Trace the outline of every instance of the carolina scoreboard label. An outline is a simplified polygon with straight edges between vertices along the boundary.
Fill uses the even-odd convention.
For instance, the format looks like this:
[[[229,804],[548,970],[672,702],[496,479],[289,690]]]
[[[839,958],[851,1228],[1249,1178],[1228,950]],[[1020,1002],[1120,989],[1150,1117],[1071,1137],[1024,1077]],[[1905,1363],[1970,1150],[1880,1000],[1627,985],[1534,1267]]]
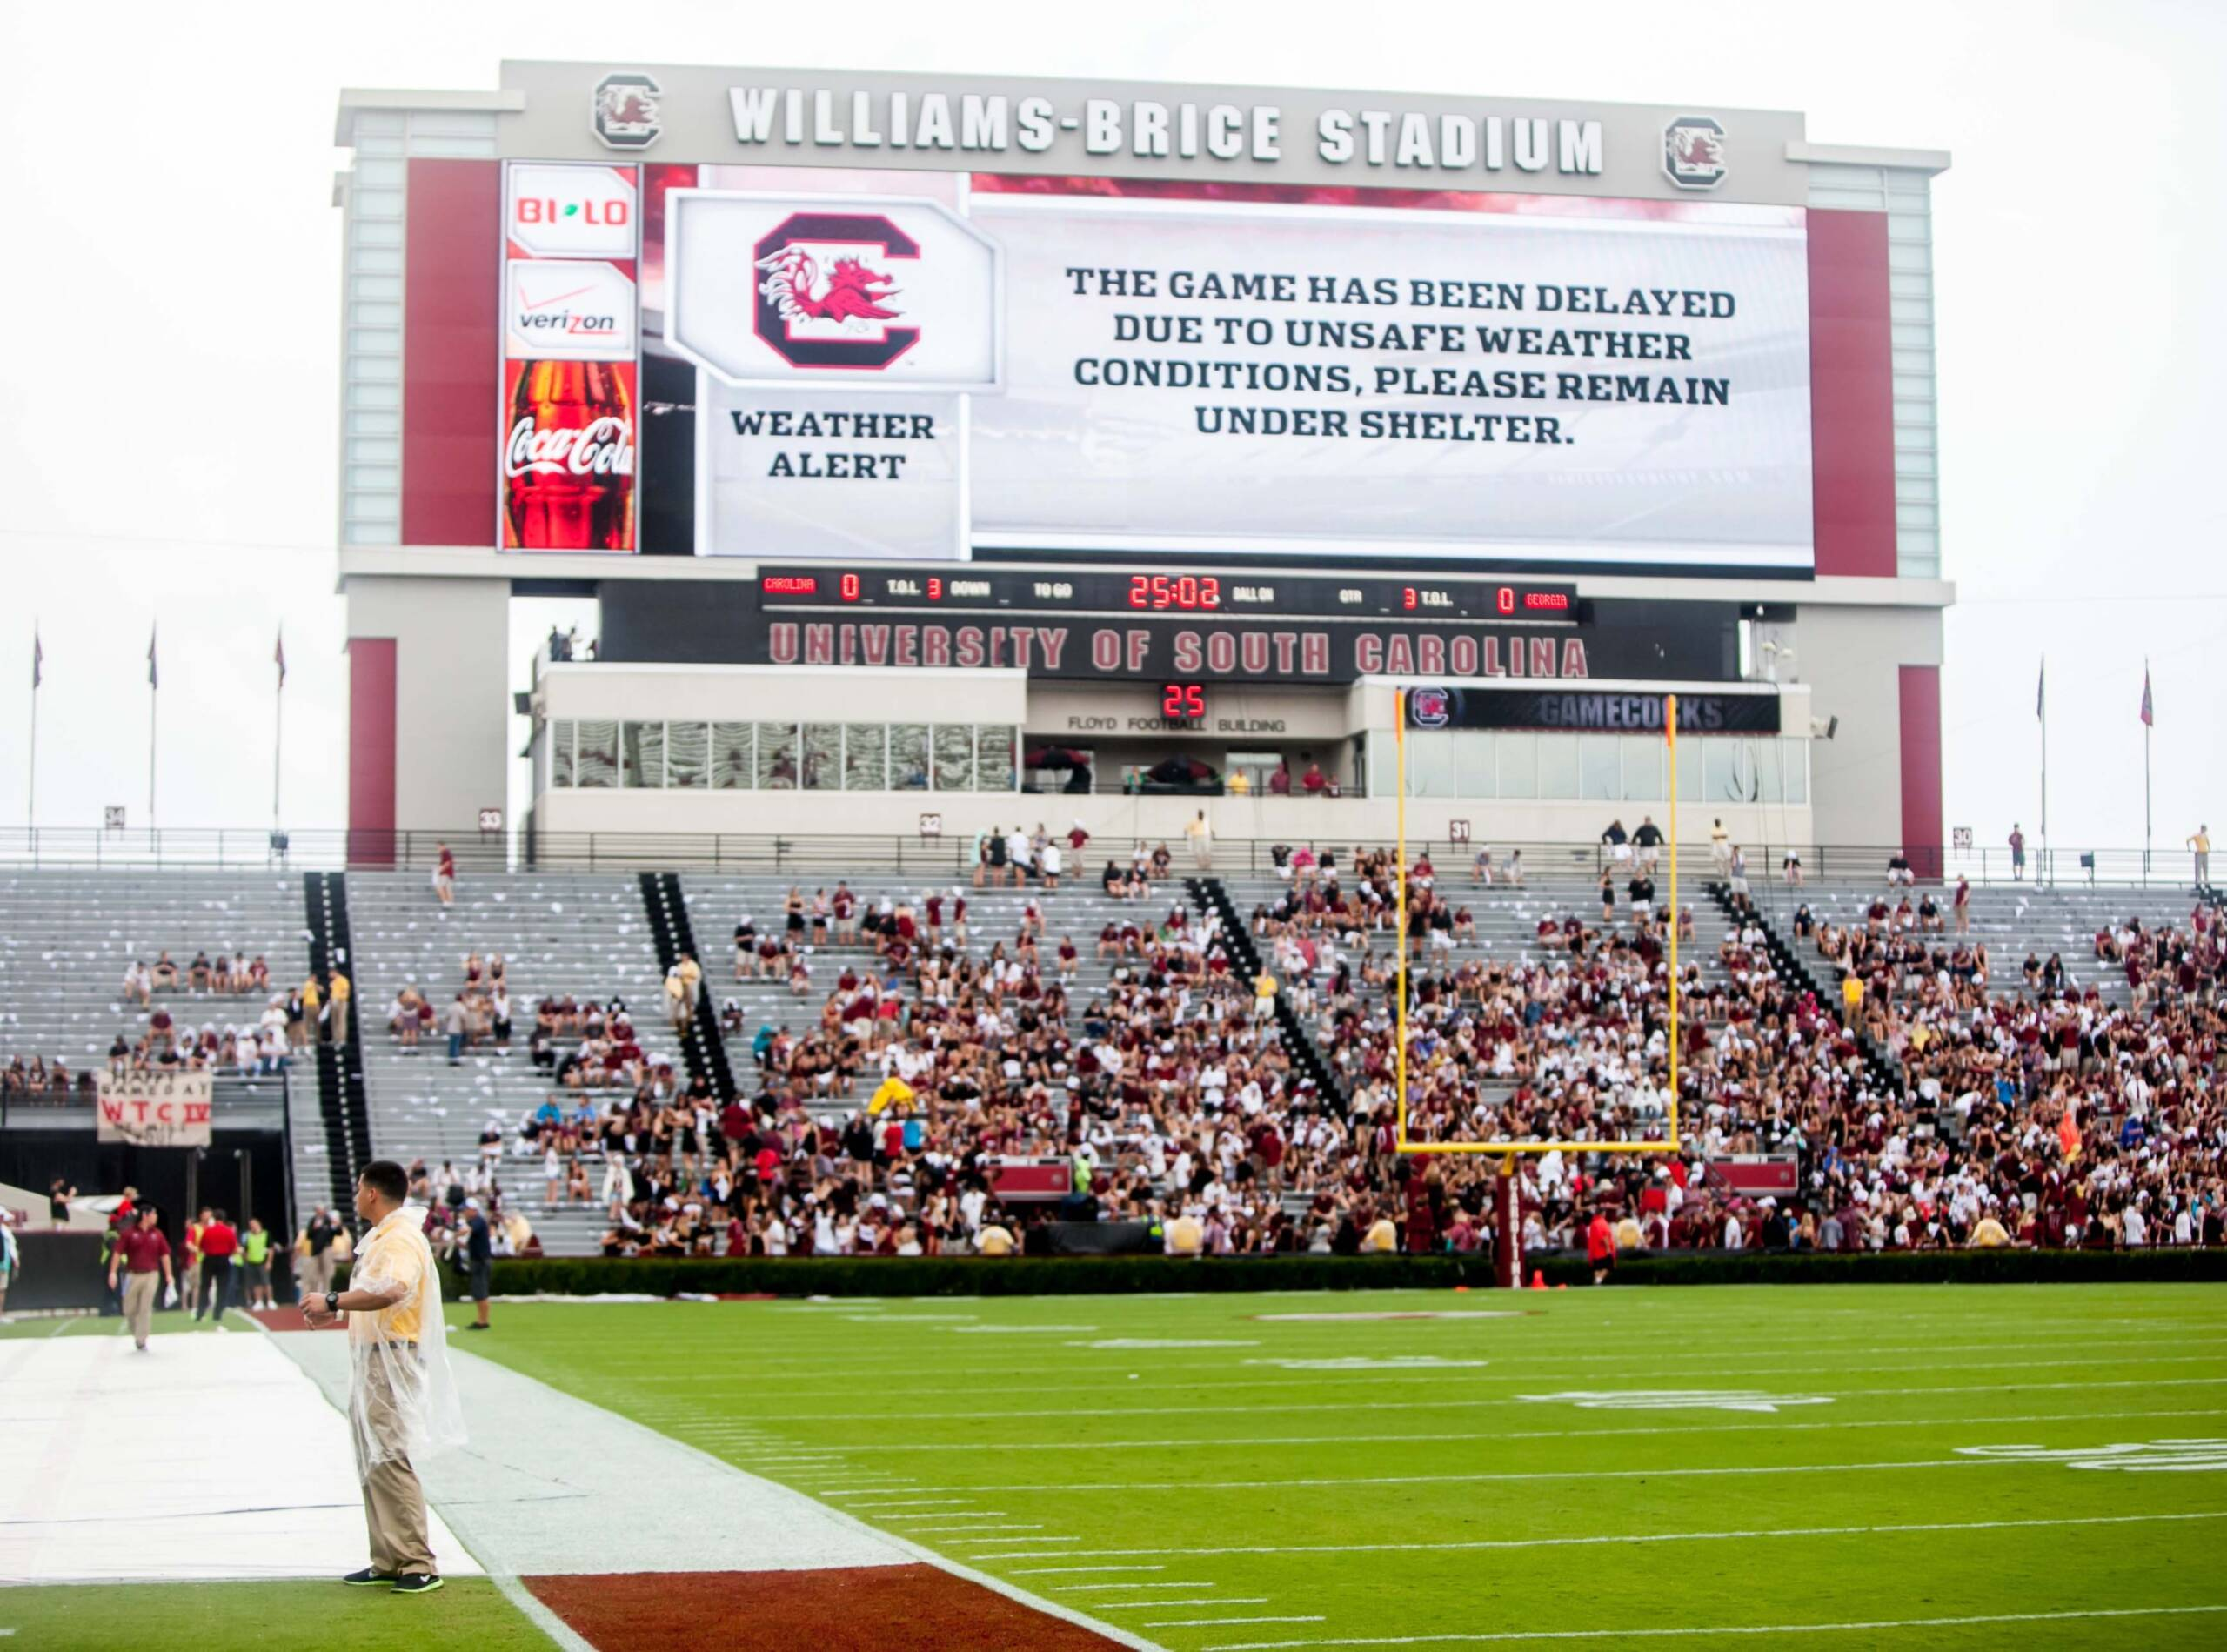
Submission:
[[[1166,678],[1334,686],[1379,674],[1468,679],[1729,680],[1736,675],[1735,605],[1580,599],[1570,584],[1249,575],[1241,571],[1174,574],[986,568],[762,567],[756,581],[622,581],[602,586],[603,659],[906,669],[1020,669],[1040,679],[1143,681]]]

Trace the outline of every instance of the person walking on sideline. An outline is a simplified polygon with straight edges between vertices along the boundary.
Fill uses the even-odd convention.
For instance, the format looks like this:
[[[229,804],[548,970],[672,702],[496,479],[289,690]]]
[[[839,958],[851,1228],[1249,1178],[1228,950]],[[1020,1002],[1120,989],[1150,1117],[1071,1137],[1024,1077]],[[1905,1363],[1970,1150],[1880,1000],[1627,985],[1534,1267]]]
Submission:
[[[2210,847],[2207,825],[2200,824],[2197,832],[2185,840],[2194,855],[2195,885],[2200,889],[2209,886],[2210,881],[2209,860]]]
[[[211,1209],[204,1206],[196,1216],[187,1221],[184,1228],[183,1263],[178,1280],[182,1308],[188,1312],[197,1311],[199,1304],[202,1254],[200,1247],[201,1240],[212,1218]]]
[[[121,1234],[109,1266],[110,1289],[116,1289],[119,1266],[126,1271],[123,1296],[124,1315],[139,1352],[147,1352],[157,1287],[173,1283],[172,1249],[158,1227],[159,1211],[150,1204],[139,1207],[135,1224]]]
[[[304,1227],[296,1247],[300,1258],[298,1294],[303,1298],[321,1295],[330,1287],[335,1265],[334,1247],[338,1227],[325,1206],[318,1204]]]
[[[237,1231],[228,1222],[225,1210],[217,1208],[204,1227],[200,1241],[201,1261],[200,1293],[194,1316],[197,1322],[208,1312],[219,1325],[230,1301],[229,1294],[235,1255],[239,1247]]]
[[[1193,821],[1187,824],[1183,831],[1189,840],[1196,867],[1202,872],[1211,869],[1213,832],[1204,808],[1198,811]]]
[[[302,1311],[313,1329],[346,1318],[351,1369],[349,1414],[366,1516],[371,1564],[341,1580],[354,1586],[387,1585],[396,1593],[427,1593],[444,1586],[429,1542],[425,1503],[415,1466],[431,1455],[465,1443],[459,1399],[446,1360],[439,1279],[419,1214],[405,1205],[409,1178],[401,1166],[389,1160],[367,1164],[356,1187],[356,1213],[371,1225],[353,1261],[350,1289],[305,1300]]]
[[[465,1328],[480,1332],[490,1328],[490,1301],[492,1294],[492,1232],[487,1216],[477,1198],[465,1199],[467,1235],[466,1255],[470,1295],[476,1306],[477,1319]]]

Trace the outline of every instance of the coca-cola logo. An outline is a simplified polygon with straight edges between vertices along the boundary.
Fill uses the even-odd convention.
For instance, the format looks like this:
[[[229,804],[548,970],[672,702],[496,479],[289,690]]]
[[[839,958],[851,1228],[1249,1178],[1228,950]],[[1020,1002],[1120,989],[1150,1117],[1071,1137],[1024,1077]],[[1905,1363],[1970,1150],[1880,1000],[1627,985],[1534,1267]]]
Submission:
[[[625,419],[605,415],[578,427],[540,428],[531,418],[520,418],[513,425],[505,450],[506,475],[514,478],[524,475],[632,476],[635,451]]]

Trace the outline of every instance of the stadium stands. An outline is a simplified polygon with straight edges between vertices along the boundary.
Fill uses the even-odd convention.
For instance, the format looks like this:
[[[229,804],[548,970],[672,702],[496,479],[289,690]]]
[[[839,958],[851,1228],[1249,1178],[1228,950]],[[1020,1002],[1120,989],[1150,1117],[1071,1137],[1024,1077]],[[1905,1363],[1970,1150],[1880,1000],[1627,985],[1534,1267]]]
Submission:
[[[1318,866],[1117,896],[1087,862],[1057,890],[934,881],[886,871],[681,874],[678,880],[726,1060],[725,1074],[676,1040],[642,881],[626,873],[475,873],[444,909],[418,873],[351,873],[356,999],[373,1148],[500,1205],[549,1252],[953,1248],[973,1241],[1009,1160],[1046,1167],[1036,1211],[1159,1223],[1207,1249],[1361,1247],[1399,1227],[1409,1245],[1487,1244],[1488,1155],[1422,1160],[1392,1152],[1390,864],[1341,855],[1334,879]],[[1567,1246],[1601,1205],[1647,1244],[1961,1244],[1992,1214],[2010,1235],[2050,1242],[2176,1243],[2222,1198],[2220,914],[2176,892],[1997,886],[1971,892],[1970,934],[1958,933],[1949,886],[1887,890],[1856,881],[1757,885],[1755,906],[1687,880],[1681,1157],[1539,1154],[1521,1166],[1529,1242]],[[1410,1131],[1419,1139],[1643,1139],[1667,1122],[1664,916],[1640,922],[1624,883],[1605,922],[1598,885],[1563,871],[1485,887],[1464,863],[1414,880]],[[151,994],[186,1035],[254,1024],[265,998],[191,993],[196,953],[261,955],[281,999],[308,973],[300,879],[272,873],[35,872],[0,878],[2,1047],[83,1073],[152,1034],[148,1009],[124,993],[127,962],[182,960],[188,987]],[[292,1086],[297,1186],[320,1198],[324,1134],[313,1082]],[[1293,1015],[1260,1016],[1249,972],[1257,955]],[[425,1005],[415,1047],[391,1024],[408,989]],[[448,1060],[448,1018],[463,992],[466,1047]],[[497,955],[510,1008],[508,1047],[495,1037]],[[747,915],[749,968],[737,980],[735,931]],[[1844,965],[1863,990],[1842,1002]]]

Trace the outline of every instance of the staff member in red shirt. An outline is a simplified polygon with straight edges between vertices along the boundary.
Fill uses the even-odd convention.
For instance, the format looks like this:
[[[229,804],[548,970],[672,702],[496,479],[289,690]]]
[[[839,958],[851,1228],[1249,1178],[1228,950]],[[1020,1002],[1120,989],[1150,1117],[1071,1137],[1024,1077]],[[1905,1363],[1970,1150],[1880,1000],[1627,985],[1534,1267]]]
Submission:
[[[119,1265],[128,1269],[123,1299],[124,1316],[132,1334],[137,1351],[147,1352],[157,1288],[173,1282],[171,1247],[158,1226],[159,1211],[150,1204],[138,1207],[137,1222],[120,1235],[109,1270],[109,1288],[116,1288]]]
[[[201,1236],[202,1270],[200,1300],[194,1313],[197,1323],[206,1311],[218,1324],[226,1308],[235,1255],[239,1247],[237,1234],[223,1208],[217,1208]]]
[[[1587,1249],[1595,1286],[1605,1283],[1615,1266],[1616,1254],[1614,1234],[1604,1211],[1597,1207],[1586,1232]]]

